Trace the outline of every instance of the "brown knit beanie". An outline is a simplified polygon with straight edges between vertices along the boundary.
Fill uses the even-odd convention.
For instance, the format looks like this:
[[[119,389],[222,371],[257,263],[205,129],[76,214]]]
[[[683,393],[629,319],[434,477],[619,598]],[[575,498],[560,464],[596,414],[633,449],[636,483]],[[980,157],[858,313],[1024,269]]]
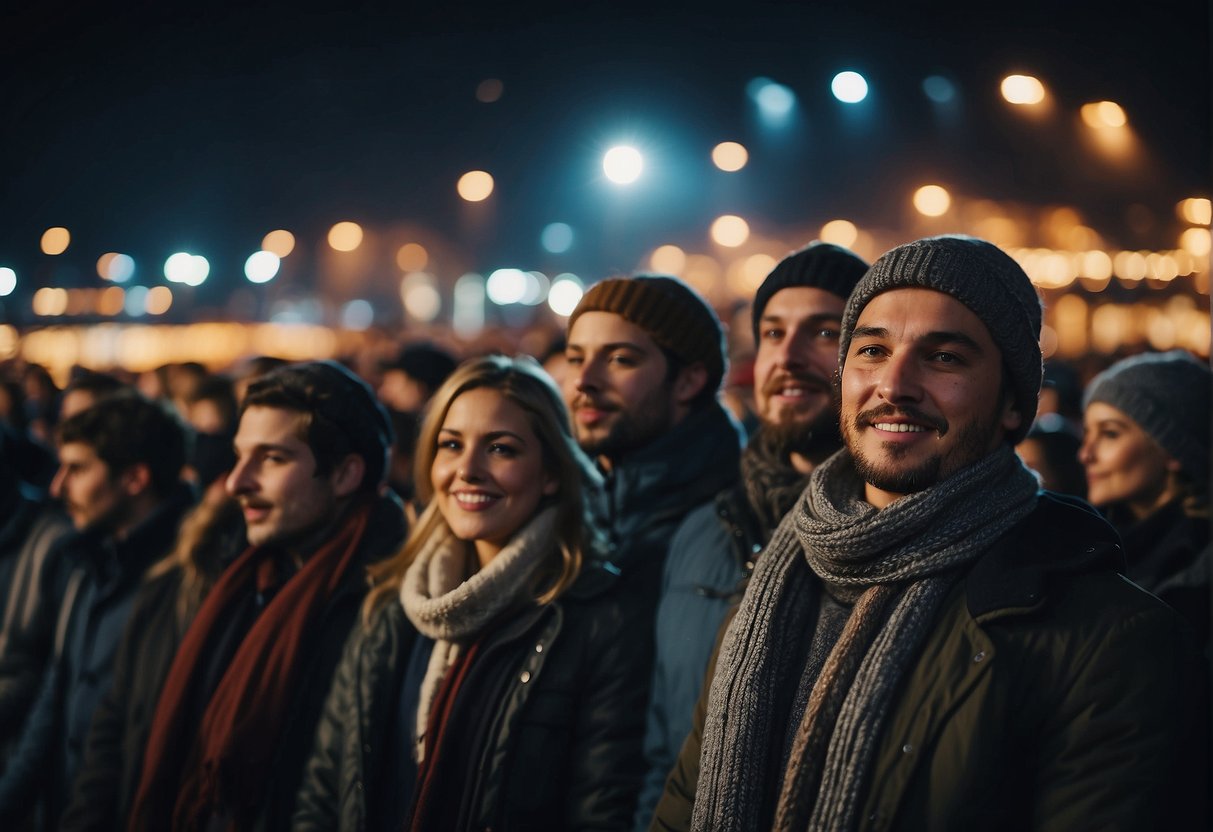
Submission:
[[[678,278],[666,275],[643,274],[630,277],[605,279],[592,286],[585,294],[568,320],[568,333],[581,313],[589,311],[613,312],[646,331],[656,343],[686,365],[702,362],[710,375],[706,388],[714,392],[719,389],[725,370],[727,358],[723,329],[716,312],[699,293]]]
[[[1007,438],[1016,444],[1026,435],[1035,417],[1042,378],[1042,359],[1039,343],[1042,315],[1041,302],[1025,271],[1009,256],[988,241],[961,235],[948,235],[921,239],[890,250],[876,261],[854,289],[844,312],[840,342],[839,372],[844,366],[854,328],[863,308],[879,293],[900,288],[927,288],[948,294],[962,303],[981,319],[1000,351],[1014,397],[1014,407],[1022,416],[1020,427]]]

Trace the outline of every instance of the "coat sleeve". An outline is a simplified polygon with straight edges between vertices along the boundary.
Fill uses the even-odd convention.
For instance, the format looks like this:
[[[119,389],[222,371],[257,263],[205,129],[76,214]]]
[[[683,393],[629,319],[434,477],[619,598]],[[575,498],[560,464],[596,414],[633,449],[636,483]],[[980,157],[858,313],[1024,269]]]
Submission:
[[[611,614],[598,622],[585,657],[584,697],[577,710],[569,759],[572,766],[565,828],[581,830],[617,830],[630,828],[644,767],[642,749],[645,713],[652,666],[652,617],[624,603],[612,605]]]
[[[1208,828],[1208,701],[1202,663],[1173,612],[1160,606],[1128,616],[1107,627],[1104,637],[1068,662],[1073,671],[1061,699],[1041,731],[1039,762],[1035,772],[1034,828],[1042,830],[1180,828]]]
[[[17,744],[0,779],[0,828],[15,828],[29,813],[35,801],[32,797],[38,795],[47,781],[59,727],[57,716],[61,702],[61,670],[58,662],[51,662],[44,675],[41,686],[25,722]]]
[[[360,624],[355,624],[338,665],[316,729],[312,751],[305,765],[299,791],[296,798],[292,829],[298,832],[309,830],[333,830],[346,827],[347,818],[340,801],[349,797],[341,792],[345,774],[352,767],[357,767],[358,739],[358,705],[357,701],[358,675],[365,630]],[[362,787],[361,783],[350,784],[357,790]]]

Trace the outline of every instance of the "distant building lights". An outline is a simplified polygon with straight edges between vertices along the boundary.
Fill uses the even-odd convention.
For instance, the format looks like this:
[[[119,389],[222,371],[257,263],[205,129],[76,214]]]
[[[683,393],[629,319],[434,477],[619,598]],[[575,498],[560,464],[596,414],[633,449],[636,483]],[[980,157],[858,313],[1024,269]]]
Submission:
[[[858,103],[866,99],[869,89],[866,80],[861,74],[853,71],[843,71],[834,76],[831,85],[831,90],[836,99],[844,103]]]

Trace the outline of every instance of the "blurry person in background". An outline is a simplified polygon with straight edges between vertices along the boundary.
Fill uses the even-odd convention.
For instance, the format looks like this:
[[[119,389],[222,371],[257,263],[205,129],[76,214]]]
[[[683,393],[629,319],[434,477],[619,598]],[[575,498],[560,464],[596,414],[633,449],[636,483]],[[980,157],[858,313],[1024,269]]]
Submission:
[[[59,419],[65,420],[93,405],[101,398],[130,388],[115,377],[106,373],[84,370],[73,377],[62,392]]]
[[[1087,490],[1085,468],[1078,458],[1083,435],[1071,422],[1055,412],[1038,415],[1027,435],[1016,447],[1017,452],[1026,465],[1038,474],[1044,489],[1085,499]]]
[[[34,437],[30,432],[23,385],[18,381],[7,379],[0,382],[0,424],[6,431],[5,450],[7,462],[20,479],[43,491],[48,490],[57,468],[57,459],[54,451],[47,443]]]
[[[547,348],[539,358],[542,367],[562,390],[565,382],[565,377],[568,371],[568,363],[565,355],[566,345],[565,335],[560,334],[551,341]]]
[[[417,465],[417,483],[429,504],[400,554],[373,569],[376,585],[364,608],[363,625],[349,643],[320,724],[298,802],[294,830],[623,829],[630,818],[639,781],[648,624],[632,609],[637,599],[595,579],[591,529],[582,495],[600,482],[591,461],[577,448],[559,392],[533,359],[490,356],[464,363],[438,391],[422,426]]]
[[[47,650],[52,656],[40,693],[23,728],[22,744],[0,782],[0,818],[12,821],[38,807],[52,829],[82,761],[84,744],[95,708],[110,685],[114,657],[132,607],[135,593],[147,569],[170,550],[184,515],[193,502],[193,491],[179,478],[185,455],[186,429],[166,408],[133,392],[109,395],[59,425],[57,432],[60,466],[50,491],[61,500],[78,533],[51,580],[58,603],[54,626],[39,628],[55,641]]]
[[[416,488],[413,477],[416,444],[420,427],[420,415],[412,412],[389,411],[395,435],[390,462],[389,485],[403,501],[411,524],[423,507],[416,503]]]
[[[421,413],[429,399],[455,368],[457,361],[451,353],[435,344],[426,341],[405,345],[392,360],[380,364],[382,379],[377,391],[380,399],[390,410],[406,413]]]
[[[405,532],[400,500],[384,492],[392,430],[387,415],[367,384],[334,361],[314,361],[282,367],[252,382],[245,397],[234,444],[238,459],[227,480],[227,491],[241,503],[249,547],[225,568],[201,601],[170,662],[143,681],[145,701],[155,703],[128,726],[131,754],[123,758],[120,785],[104,784],[106,822],[134,830],[288,828],[299,782],[333,672],[367,590],[366,566],[397,551]],[[87,809],[93,802],[88,784],[81,784],[76,805]],[[159,655],[173,654],[171,633]],[[139,735],[148,737],[139,755]]]
[[[188,460],[187,474],[203,489],[216,491],[216,499],[222,499],[223,480],[236,461],[232,447],[239,411],[233,383],[224,375],[209,375],[195,385],[183,403],[185,421],[194,429],[192,448]]]
[[[1207,652],[1209,642],[1211,566],[1209,485],[1210,467],[1210,407],[1212,376],[1209,367],[1182,350],[1161,353],[1146,353],[1119,361],[1091,380],[1085,392],[1084,437],[1079,457],[1086,469],[1089,502],[1102,509],[1122,536],[1126,551],[1128,577],[1178,610],[1194,628]]]
[[[46,369],[40,365],[31,363],[26,366],[22,379],[25,399],[24,403],[26,414],[28,430],[34,438],[48,445],[53,443],[53,434],[58,415],[60,390]]]
[[[138,391],[147,398],[154,401],[171,398],[170,391],[171,387],[169,378],[171,365],[163,364],[153,369],[140,372],[135,381],[135,386]]]
[[[1057,414],[1074,431],[1081,433],[1083,407],[1082,403],[1083,385],[1079,371],[1072,365],[1062,360],[1054,358],[1044,362],[1043,379],[1039,403],[1038,417],[1050,414]]]

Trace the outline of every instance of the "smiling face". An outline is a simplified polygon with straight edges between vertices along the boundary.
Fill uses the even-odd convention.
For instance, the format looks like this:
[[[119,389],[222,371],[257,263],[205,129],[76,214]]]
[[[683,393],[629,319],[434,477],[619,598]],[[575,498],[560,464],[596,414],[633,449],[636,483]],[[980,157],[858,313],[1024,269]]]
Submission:
[[[329,476],[316,476],[316,460],[309,446],[299,435],[300,414],[283,408],[250,406],[242,414],[234,443],[237,461],[226,481],[227,491],[241,503],[246,523],[248,541],[254,545],[278,545],[297,555],[303,555],[315,539],[316,533],[327,526],[339,513],[339,500],[352,492],[343,465],[336,466]]]
[[[559,483],[545,468],[543,450],[525,410],[492,388],[473,388],[452,400],[438,434],[438,444],[430,472],[434,499],[443,518],[457,538],[473,543],[483,568],[536,513],[543,498],[555,494]]]
[[[1135,518],[1143,519],[1175,497],[1173,472],[1178,472],[1179,464],[1148,436],[1137,423],[1118,409],[1104,402],[1091,402],[1084,413],[1084,436],[1079,458],[1086,470],[1089,502],[1100,508],[1121,504],[1128,508]]]
[[[672,380],[668,379],[668,363],[660,348],[644,329],[611,312],[589,311],[578,316],[569,332],[566,353],[568,368],[563,387],[565,400],[572,414],[578,442],[589,455],[603,457],[610,461],[647,444],[669,429],[687,414],[687,402],[702,388],[702,383],[692,388],[686,367]]]
[[[758,326],[759,336],[754,366],[754,390],[756,411],[765,428],[780,431],[793,449],[823,430],[836,442],[836,418],[832,406],[832,379],[837,366],[840,322],[846,301],[831,292],[811,287],[789,287],[773,294],[764,309]]]
[[[865,498],[880,509],[901,496],[928,488],[994,451],[1008,432],[1018,427],[1022,418],[1002,388],[1001,354],[980,318],[953,297],[929,289],[907,288],[885,292],[874,297],[859,315],[842,373],[841,420],[844,439],[866,484]]]

